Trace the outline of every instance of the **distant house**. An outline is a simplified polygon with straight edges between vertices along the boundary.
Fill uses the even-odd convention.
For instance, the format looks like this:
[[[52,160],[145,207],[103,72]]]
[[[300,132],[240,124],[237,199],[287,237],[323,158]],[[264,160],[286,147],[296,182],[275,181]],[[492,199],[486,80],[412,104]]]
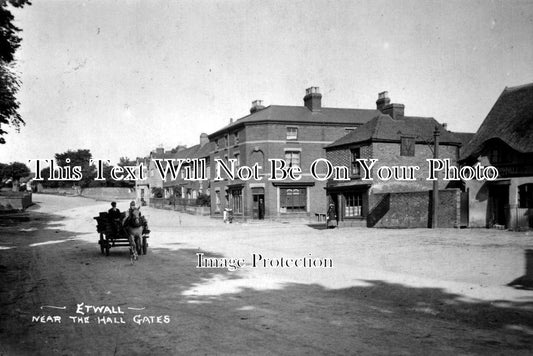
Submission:
[[[495,166],[499,172],[499,179],[490,182],[480,181],[473,181],[467,182],[470,198],[469,227],[499,227],[513,229],[533,228],[533,83],[525,85],[505,88],[475,135],[469,143],[461,152],[461,160],[463,164],[472,166],[478,164]]]
[[[171,159],[177,157],[177,149],[184,149],[180,145],[176,150],[170,151],[165,151],[164,148],[160,147],[150,153],[148,157],[141,158],[137,158],[136,163],[138,165],[143,162],[145,170],[145,180],[136,180],[135,184],[137,199],[139,202],[149,204],[153,198],[157,199],[164,198],[165,191],[164,188],[164,182],[170,180],[170,177],[166,177],[162,178],[158,171],[154,161],[154,159]]]
[[[318,87],[307,88],[303,106],[270,105],[265,108],[260,100],[253,102],[249,114],[210,134],[209,139],[215,144],[210,156],[212,172],[217,158],[226,162],[234,158],[238,167],[245,165],[250,167],[257,163],[261,168],[263,179],[246,181],[225,179],[220,181],[213,180],[214,172],[211,173],[211,208],[212,216],[220,216],[226,208],[232,209],[236,219],[280,219],[307,218],[315,212],[325,213],[326,198],[324,192],[325,182],[318,181],[309,174],[311,163],[318,158],[325,158],[324,147],[337,139],[358,128],[377,115],[378,111],[374,109],[347,109],[323,107],[321,94]],[[269,159],[282,159],[290,166],[300,166],[303,173],[301,180],[267,181],[270,174]]]
[[[182,204],[196,204],[196,200],[201,194],[209,195],[210,181],[209,183],[210,173],[210,155],[214,148],[214,142],[210,142],[206,133],[200,134],[200,141],[197,145],[178,151],[174,158],[179,159],[189,159],[191,162],[183,162],[179,173],[176,180],[166,180],[163,184],[166,194],[166,198],[171,198],[173,203]],[[197,180],[187,179],[187,175],[186,170],[191,170],[191,172],[198,168],[193,162],[196,160],[205,160],[205,171],[207,180]],[[176,167],[177,160],[174,165]]]
[[[404,105],[391,103],[387,92],[381,92],[376,102],[378,113],[370,120],[358,129],[339,139],[326,147],[326,157],[335,166],[349,167],[349,179],[345,181],[329,180],[326,189],[329,202],[335,205],[340,226],[428,227],[430,216],[429,208],[431,203],[429,192],[433,187],[433,182],[426,179],[428,175],[428,158],[433,158],[434,133],[437,127],[439,131],[439,158],[448,158],[452,166],[456,166],[462,141],[471,139],[471,134],[454,135],[432,117],[404,116]],[[455,226],[458,222],[454,206],[457,193],[453,192],[443,192],[442,204],[448,204],[440,209],[440,226]],[[406,171],[400,179],[379,179],[376,175],[377,170],[385,166],[419,166],[420,170],[412,170],[412,176]],[[363,180],[364,169],[356,159],[378,159],[372,170],[372,180]],[[439,189],[448,188],[448,182],[442,181],[442,174],[438,183]]]
[[[142,179],[136,179],[135,184],[136,199],[140,204],[144,204],[148,205],[150,201],[151,194],[150,193],[150,187],[148,179],[140,180]],[[138,157],[136,160],[136,166],[140,166],[142,162],[143,168],[143,173],[147,178],[148,172],[148,168],[150,164],[150,156],[146,157]]]

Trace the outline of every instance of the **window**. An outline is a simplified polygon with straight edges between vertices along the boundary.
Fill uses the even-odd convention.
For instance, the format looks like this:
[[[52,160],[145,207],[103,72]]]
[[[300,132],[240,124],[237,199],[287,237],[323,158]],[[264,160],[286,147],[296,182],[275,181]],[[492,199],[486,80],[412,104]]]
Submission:
[[[400,154],[402,156],[414,156],[415,154],[415,142],[414,138],[410,137],[401,137],[401,141]]]
[[[235,161],[236,159],[235,168],[241,167],[240,166],[240,155],[239,153],[235,153],[234,155]]]
[[[347,193],[345,196],[345,217],[360,217],[362,216],[362,212],[363,198],[362,193]]]
[[[298,128],[296,127],[287,127],[287,134],[286,139],[289,140],[297,140],[298,138]]]
[[[522,208],[526,208],[528,209],[533,208],[533,184],[524,184],[518,187],[519,199],[519,208],[524,209]]]
[[[230,143],[229,141],[229,137],[230,137],[228,133],[225,137],[225,146],[228,147],[229,147]]]
[[[234,189],[231,191],[232,203],[232,208],[234,213],[241,213],[243,212],[242,207],[242,189]]]
[[[285,158],[286,162],[290,167],[297,166],[299,167],[300,165],[300,152],[298,151],[286,151],[285,154]]]
[[[354,148],[353,150],[352,148],[350,152],[351,156],[351,163],[350,172],[351,176],[360,176],[361,174],[361,167],[358,161],[356,160],[361,158],[360,152],[360,148]]]
[[[501,148],[493,148],[489,153],[489,159],[491,164],[495,164],[507,162],[508,158],[506,154],[506,150],[505,150]]]
[[[282,212],[306,212],[307,194],[307,188],[280,188],[280,206]]]
[[[240,144],[239,143],[239,132],[235,132],[234,135],[234,145]]]

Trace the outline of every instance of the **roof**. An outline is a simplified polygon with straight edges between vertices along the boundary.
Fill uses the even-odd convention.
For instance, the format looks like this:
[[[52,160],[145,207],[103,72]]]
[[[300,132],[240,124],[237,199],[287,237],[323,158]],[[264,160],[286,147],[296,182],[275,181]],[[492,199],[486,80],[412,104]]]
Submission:
[[[440,144],[456,145],[459,146],[462,141],[452,133],[444,129],[434,118],[405,116],[403,119],[393,119],[388,115],[380,114],[365,124],[343,137],[335,141],[325,148],[337,147],[357,143],[369,141],[394,142],[400,142],[402,136],[414,137],[416,142],[420,142],[425,143],[433,141],[433,134],[436,126],[440,126]]]
[[[454,136],[456,136],[461,142],[461,144],[463,147],[470,142],[470,140],[474,137],[475,133],[457,132],[452,132]]]
[[[209,135],[210,139],[219,134],[248,123],[271,122],[324,124],[359,125],[367,122],[380,112],[376,109],[354,109],[332,108],[323,107],[319,110],[313,112],[304,106],[293,106],[271,105],[270,106],[243,117]]]
[[[533,152],[533,83],[524,85],[513,87],[506,87],[501,94],[469,144],[462,150],[461,155],[462,160],[477,156],[484,148],[488,140],[499,139],[515,150],[521,153],[529,153]]]

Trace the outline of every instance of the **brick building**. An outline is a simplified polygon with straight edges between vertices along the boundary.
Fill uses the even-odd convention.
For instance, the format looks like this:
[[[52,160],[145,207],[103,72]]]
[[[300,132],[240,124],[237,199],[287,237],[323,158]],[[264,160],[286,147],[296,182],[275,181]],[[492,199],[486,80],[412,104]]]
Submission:
[[[209,142],[207,133],[201,133],[199,144],[193,146],[179,151],[173,158],[180,159],[189,159],[191,162],[183,162],[180,171],[176,180],[167,179],[162,183],[166,193],[165,198],[173,200],[173,203],[182,204],[196,203],[195,200],[202,194],[210,194],[210,180],[192,180],[186,179],[186,170],[190,169],[194,170],[196,167],[193,162],[195,160],[205,160],[206,164],[206,168],[207,178],[210,179],[210,155],[214,148],[214,142]]]
[[[309,173],[310,164],[316,159],[325,157],[324,147],[339,138],[356,129],[377,115],[378,111],[373,109],[348,109],[322,107],[322,96],[316,86],[306,89],[303,106],[291,106],[271,105],[265,108],[260,101],[254,101],[249,115],[232,122],[225,127],[209,135],[210,141],[214,142],[214,149],[210,155],[211,170],[215,169],[215,159],[229,160],[234,158],[239,166],[252,166],[257,162],[261,168],[263,179],[246,181],[234,180],[211,181],[211,208],[212,216],[220,216],[226,207],[232,209],[236,218],[245,219],[271,219],[307,217],[315,212],[325,212],[326,197],[324,193],[325,182],[315,180]],[[267,161],[273,158],[284,159],[289,165],[301,167],[303,174],[302,179],[298,181],[285,180],[276,182],[268,181],[266,176],[271,174]]]
[[[391,103],[387,92],[382,92],[376,103],[378,112],[372,119],[355,131],[337,140],[326,147],[326,157],[333,165],[349,167],[349,181],[329,180],[326,189],[329,202],[335,204],[339,225],[352,226],[427,227],[429,216],[428,208],[433,182],[426,180],[428,163],[426,159],[433,158],[434,131],[438,126],[440,133],[439,158],[449,158],[452,165],[456,166],[461,144],[461,138],[446,130],[445,126],[438,123],[435,118],[404,116],[404,105]],[[379,179],[376,175],[377,170],[385,166],[417,166],[421,169],[412,171],[412,178],[407,175],[411,172],[406,171],[402,179]],[[372,180],[363,180],[363,169],[356,159],[378,159],[372,169]],[[439,180],[439,190],[448,187],[447,182]],[[442,193],[443,197],[451,194],[454,202],[458,198],[455,193]],[[453,216],[447,223],[453,225],[459,217]],[[413,180],[406,181],[406,177]]]
[[[469,212],[469,227],[503,227],[511,229],[527,229],[533,228],[533,83],[521,86],[505,88],[490,111],[472,140],[461,152],[461,162],[467,165],[473,166],[477,164],[495,166],[499,172],[499,178],[494,181],[470,181],[466,183],[469,194],[470,207]]]

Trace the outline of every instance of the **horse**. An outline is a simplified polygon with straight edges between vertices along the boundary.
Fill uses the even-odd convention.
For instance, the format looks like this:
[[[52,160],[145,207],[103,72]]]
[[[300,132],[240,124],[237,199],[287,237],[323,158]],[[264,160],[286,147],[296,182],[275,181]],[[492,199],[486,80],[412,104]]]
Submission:
[[[129,212],[128,216],[126,217],[123,225],[126,232],[127,232],[130,245],[130,248],[132,252],[132,259],[136,261],[138,256],[136,240],[138,244],[142,244],[143,228],[143,222],[139,208],[132,208]]]

